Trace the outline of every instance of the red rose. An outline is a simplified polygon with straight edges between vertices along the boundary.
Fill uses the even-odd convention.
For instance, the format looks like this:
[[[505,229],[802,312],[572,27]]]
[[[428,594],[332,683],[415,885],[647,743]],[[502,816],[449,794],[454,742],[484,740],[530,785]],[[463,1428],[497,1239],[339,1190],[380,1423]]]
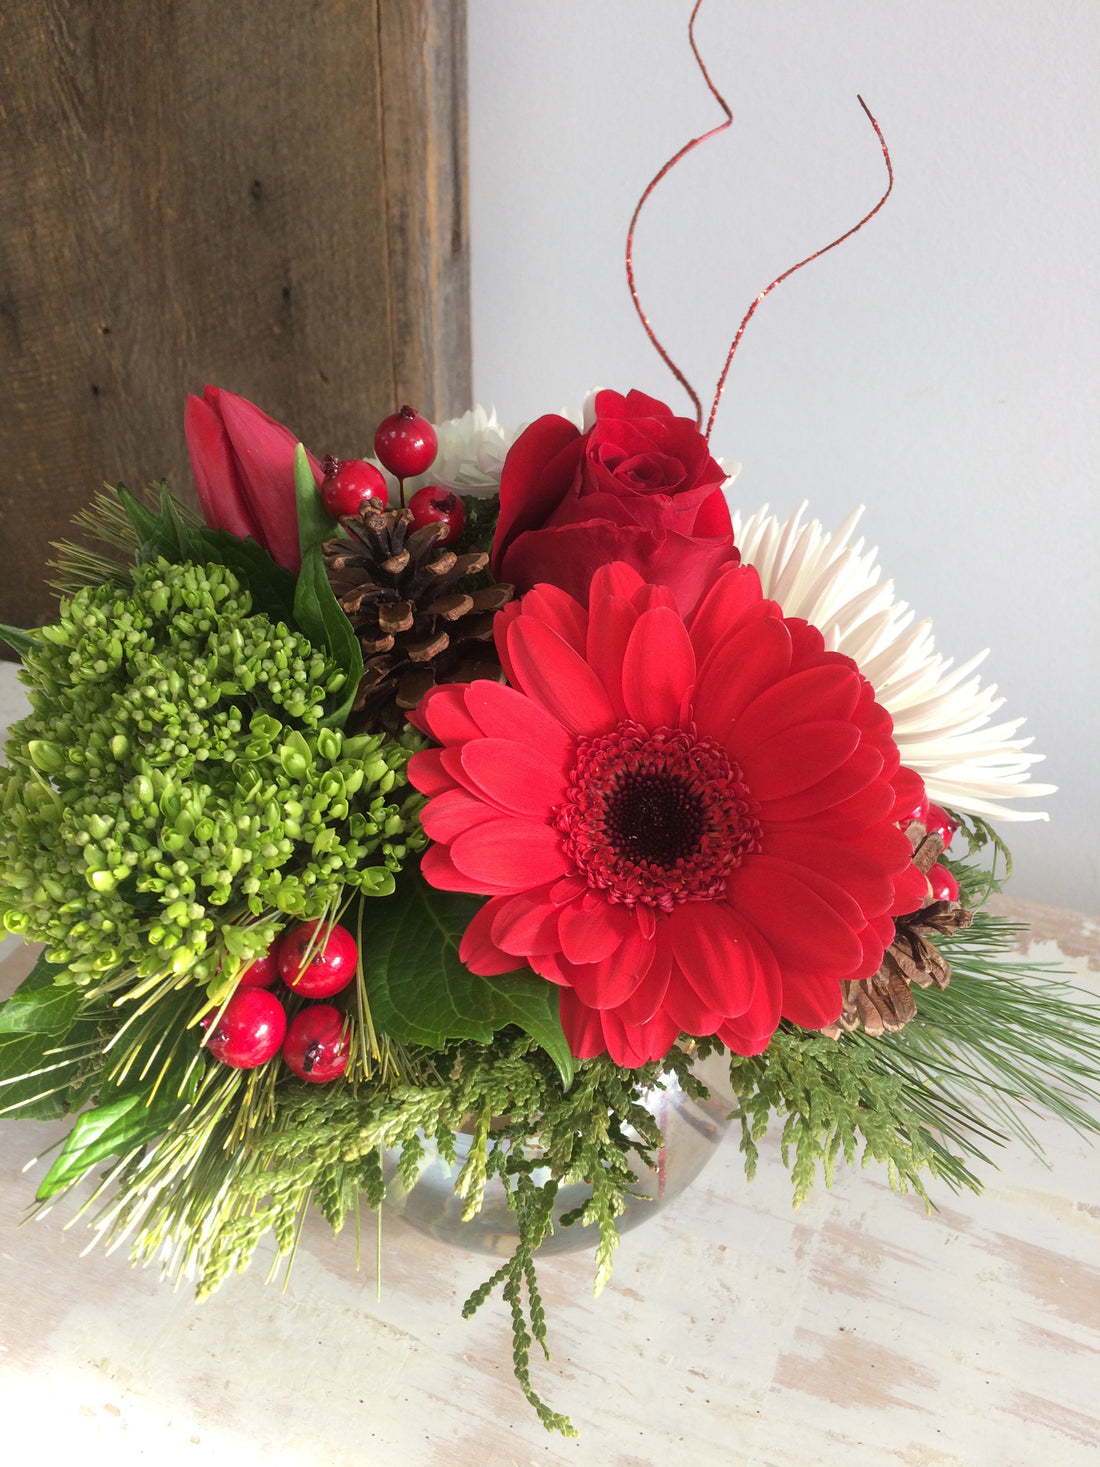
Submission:
[[[496,579],[514,584],[521,595],[537,583],[552,583],[584,603],[594,571],[611,561],[627,562],[650,582],[671,589],[683,615],[690,614],[721,565],[738,563],[729,513],[721,488],[726,477],[691,419],[675,417],[667,406],[636,390],[626,396],[603,390],[595,398],[596,422],[584,435],[565,419],[552,414],[537,420],[518,438],[506,457],[501,480],[499,520],[493,545],[492,566]]]

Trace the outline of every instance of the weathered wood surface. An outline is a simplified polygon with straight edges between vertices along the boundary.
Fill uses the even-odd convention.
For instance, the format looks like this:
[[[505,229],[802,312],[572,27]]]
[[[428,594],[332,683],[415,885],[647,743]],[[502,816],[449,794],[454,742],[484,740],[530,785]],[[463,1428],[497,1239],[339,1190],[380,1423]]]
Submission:
[[[363,1271],[355,1271],[355,1240],[310,1220],[287,1289],[265,1285],[262,1262],[200,1307],[117,1255],[79,1257],[90,1235],[61,1208],[19,1228],[17,1222],[48,1162],[20,1169],[65,1128],[0,1121],[0,1411],[6,1440],[41,1462],[267,1464],[272,1467],[496,1467],[549,1463],[602,1467],[1093,1467],[1100,1441],[1100,1164],[1096,1151],[1065,1127],[1039,1121],[1047,1164],[1017,1144],[998,1155],[981,1199],[940,1191],[938,1213],[890,1192],[878,1172],[846,1171],[795,1213],[773,1135],[765,1145],[759,1177],[749,1186],[731,1137],[690,1191],[622,1241],[611,1283],[597,1302],[590,1297],[592,1259],[584,1254],[549,1259],[540,1267],[554,1361],[533,1361],[536,1385],[582,1429],[579,1444],[546,1436],[514,1386],[507,1314],[498,1299],[466,1323],[460,1303],[487,1274],[487,1261],[431,1242],[394,1220],[386,1221],[381,1300],[375,1298],[372,1229],[365,1227]],[[1065,960],[1081,985],[1100,995],[1095,922],[1032,906],[1026,914],[1059,936],[1038,943],[1036,957]],[[31,955],[11,942],[0,954],[0,995],[26,971]],[[0,668],[0,722],[18,715],[24,703],[10,668]]]
[[[467,410],[470,396],[465,133],[465,4],[456,0],[36,0],[0,10],[0,533],[0,621],[29,626],[48,618],[51,598],[41,583],[49,541],[66,535],[69,519],[104,478],[139,483],[166,476],[177,491],[191,492],[181,416],[186,395],[208,381],[241,393],[293,428],[316,453],[368,452],[374,424],[406,400],[439,417]]]

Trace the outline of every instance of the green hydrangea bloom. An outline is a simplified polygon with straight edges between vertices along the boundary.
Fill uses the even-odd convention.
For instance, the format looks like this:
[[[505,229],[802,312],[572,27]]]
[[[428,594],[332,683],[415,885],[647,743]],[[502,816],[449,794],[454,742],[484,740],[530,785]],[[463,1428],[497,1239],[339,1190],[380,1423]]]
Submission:
[[[224,566],[159,562],[138,566],[131,585],[87,588],[62,604],[59,620],[34,634],[35,647],[24,659],[32,713],[12,729],[0,786],[0,916],[8,930],[48,944],[48,958],[86,977],[125,966],[141,977],[169,970],[208,979],[225,952],[242,960],[264,951],[283,920],[317,918],[352,890],[385,895],[409,847],[424,844],[416,815],[422,798],[406,790],[407,748],[384,736],[348,738],[321,724],[327,700],[345,676],[301,634],[252,611],[250,595]]]

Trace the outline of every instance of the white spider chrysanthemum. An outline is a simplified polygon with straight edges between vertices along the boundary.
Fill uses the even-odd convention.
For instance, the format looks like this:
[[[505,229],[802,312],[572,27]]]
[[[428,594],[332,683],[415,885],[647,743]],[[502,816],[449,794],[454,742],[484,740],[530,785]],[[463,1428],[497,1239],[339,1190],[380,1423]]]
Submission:
[[[1015,738],[1022,718],[989,727],[990,719],[1004,700],[972,674],[988,653],[984,651],[958,667],[935,652],[931,623],[927,619],[914,625],[914,612],[894,598],[893,582],[882,580],[875,549],[865,551],[863,538],[850,545],[847,541],[864,510],[859,508],[835,533],[825,532],[818,521],[802,525],[805,503],[784,524],[764,508],[745,520],[733,511],[734,536],[743,560],[757,568],[765,596],[778,602],[786,615],[803,618],[821,630],[828,646],[853,658],[894,720],[894,735],[904,764],[922,776],[930,799],[942,805],[989,819],[1028,820],[1049,818],[1044,812],[1007,807],[1001,801],[1049,795],[1056,787],[1029,782],[1029,767],[1045,756],[1024,752],[1032,740]]]
[[[479,405],[460,417],[435,424],[438,442],[436,458],[428,472],[408,481],[406,487],[407,494],[424,484],[434,483],[469,497],[489,496],[498,492],[502,468],[507,451],[521,430],[509,431],[502,427],[493,408],[487,410]]]

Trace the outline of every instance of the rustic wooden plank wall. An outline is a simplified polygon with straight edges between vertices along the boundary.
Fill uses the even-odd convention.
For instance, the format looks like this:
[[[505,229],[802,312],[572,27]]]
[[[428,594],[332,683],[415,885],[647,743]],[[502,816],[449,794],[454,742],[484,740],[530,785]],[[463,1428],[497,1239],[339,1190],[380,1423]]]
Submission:
[[[181,418],[185,395],[209,381],[248,396],[294,429],[315,452],[363,453],[377,421],[405,401],[441,417],[470,406],[465,137],[465,4],[457,0],[37,0],[0,8],[0,621],[27,626],[49,618],[53,601],[41,582],[49,541],[67,534],[69,518],[104,477],[135,484],[166,475],[176,491],[191,492]]]

